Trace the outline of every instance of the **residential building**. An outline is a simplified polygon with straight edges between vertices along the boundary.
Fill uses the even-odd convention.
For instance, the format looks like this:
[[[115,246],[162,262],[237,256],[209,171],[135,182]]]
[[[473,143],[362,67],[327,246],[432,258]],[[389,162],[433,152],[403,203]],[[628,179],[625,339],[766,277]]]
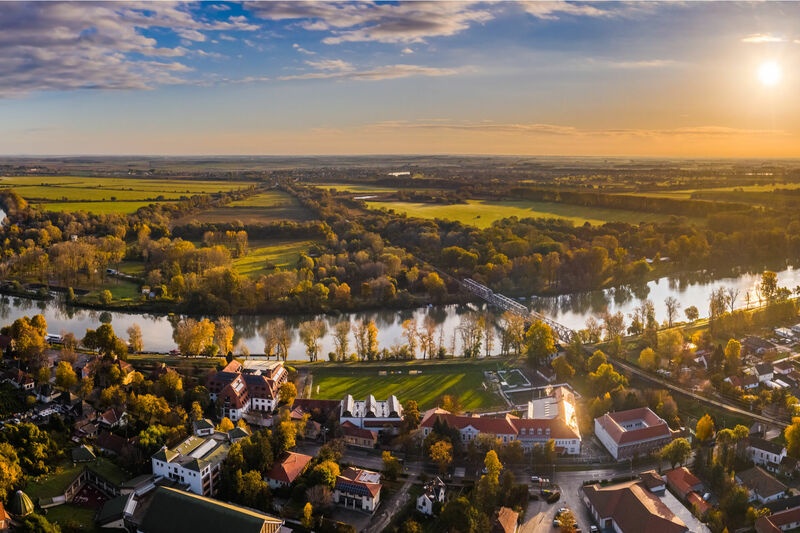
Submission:
[[[124,426],[127,422],[128,415],[124,408],[115,406],[110,408],[103,413],[99,415],[97,421],[101,427],[108,429]]]
[[[3,376],[3,381],[8,382],[16,388],[26,391],[34,391],[35,383],[32,377],[27,373],[19,369],[10,369],[5,372]]]
[[[796,368],[790,359],[784,359],[773,363],[773,370],[775,374],[786,375],[790,374],[792,371],[796,370]]]
[[[644,407],[630,410],[608,413],[595,419],[595,434],[600,441],[614,458],[618,460],[647,455],[653,451],[661,448],[672,440],[678,432],[670,429],[666,421],[661,418],[648,408]]]
[[[778,533],[793,530],[800,528],[800,506],[789,509],[758,518],[755,522],[755,529],[756,533]]]
[[[337,476],[334,488],[333,498],[334,502],[347,508],[366,511],[371,513],[375,511],[380,501],[381,488],[380,477],[379,473],[352,467],[348,467]]]
[[[686,500],[691,492],[701,492],[703,488],[702,482],[686,467],[680,467],[669,471],[665,475],[666,482],[671,491],[682,499]]]
[[[193,431],[194,435],[200,437],[204,437],[212,435],[215,431],[215,427],[211,420],[207,419],[202,419],[193,421]]]
[[[735,478],[736,482],[745,487],[750,491],[750,501],[756,501],[761,504],[773,501],[782,498],[786,492],[787,486],[782,483],[773,476],[760,467],[757,466],[735,474]]]
[[[713,509],[711,505],[706,501],[702,498],[698,492],[690,492],[686,498],[687,503],[691,508],[695,514],[701,518],[705,517],[706,513]]]
[[[248,365],[244,366],[237,361],[233,360],[220,371],[210,375],[207,381],[207,387],[212,401],[220,401],[222,405],[222,414],[233,421],[240,419],[251,410],[262,412],[272,412],[277,404],[277,389],[287,378],[287,373],[281,362],[271,361],[248,361]]]
[[[393,395],[382,401],[377,401],[373,395],[369,395],[365,400],[354,400],[351,395],[347,395],[341,403],[340,421],[343,423],[347,421],[360,428],[374,430],[379,432],[388,431],[395,434],[402,423],[403,409],[397,397]]]
[[[783,459],[787,456],[787,450],[783,445],[758,437],[749,437],[747,452],[752,461],[757,465],[764,466],[768,471],[777,472]]]
[[[277,460],[265,478],[271,488],[275,489],[289,486],[304,472],[312,458],[311,456],[292,452],[285,452],[278,462]]]
[[[376,431],[360,428],[348,420],[341,424],[341,429],[345,440],[345,444],[351,446],[371,449],[376,447],[378,440],[378,434]]]
[[[11,526],[11,518],[10,514],[6,511],[4,506],[0,501],[0,532],[4,532],[9,530]]]
[[[502,507],[496,511],[491,524],[491,533],[516,533],[518,527],[519,513],[507,507]]]
[[[159,486],[143,498],[138,498],[135,492],[128,496],[128,503],[123,508],[126,524],[130,523],[135,526],[132,530],[142,533],[171,533],[179,531],[190,531],[194,533],[217,533],[228,531],[239,533],[278,533],[283,525],[283,520],[258,511],[172,488]]]
[[[639,473],[639,478],[648,490],[655,493],[663,493],[666,489],[666,483],[664,478],[655,470],[651,470]]]
[[[416,505],[416,510],[431,517],[434,513],[434,505],[438,503],[443,506],[446,490],[446,486],[439,477],[435,477],[427,482],[423,485],[423,493],[417,498]]]
[[[756,364],[752,369],[750,373],[756,376],[760,384],[768,382],[772,380],[774,376],[774,369],[772,364],[764,362]]]
[[[776,345],[760,337],[754,336],[748,336],[741,342],[744,353],[743,355],[750,355],[761,356],[773,353],[776,351]]]
[[[724,381],[729,383],[733,386],[745,390],[749,390],[754,389],[758,387],[760,382],[759,383],[758,377],[752,374],[746,374],[742,376],[730,376],[724,379]]]
[[[793,329],[783,327],[779,327],[774,329],[775,334],[779,337],[785,340],[793,340],[795,336]]]
[[[661,499],[646,488],[641,481],[636,480],[612,485],[602,486],[595,484],[582,487],[583,499],[593,517],[603,530],[613,531],[617,533],[685,533],[689,531],[686,525]]]
[[[191,436],[178,445],[171,449],[164,446],[152,456],[152,468],[155,475],[165,477],[188,485],[190,491],[196,494],[207,496],[212,496],[216,493],[218,488],[221,462],[227,457],[230,446],[228,434],[216,432],[210,436],[206,437]]]

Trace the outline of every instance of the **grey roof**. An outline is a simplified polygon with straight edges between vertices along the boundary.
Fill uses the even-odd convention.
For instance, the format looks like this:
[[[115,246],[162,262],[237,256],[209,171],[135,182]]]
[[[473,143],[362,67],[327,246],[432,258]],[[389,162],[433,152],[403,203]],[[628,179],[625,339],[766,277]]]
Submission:
[[[202,419],[193,421],[193,427],[195,431],[203,429],[214,429],[214,424],[208,419]]]
[[[758,437],[749,437],[749,446],[761,450],[777,455],[779,455],[784,451],[784,446],[780,444]]]
[[[124,516],[124,512],[129,496],[130,495],[122,495],[111,499],[105,502],[102,507],[98,512],[96,520],[101,526],[105,523],[120,519]]]

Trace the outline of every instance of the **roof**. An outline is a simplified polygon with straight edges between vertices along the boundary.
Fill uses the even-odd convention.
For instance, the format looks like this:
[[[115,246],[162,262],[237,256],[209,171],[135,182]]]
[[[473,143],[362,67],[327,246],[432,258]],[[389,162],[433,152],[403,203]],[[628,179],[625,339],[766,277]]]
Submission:
[[[99,448],[110,451],[119,455],[130,442],[123,437],[111,433],[107,431],[102,431],[98,436],[96,442]]]
[[[426,412],[420,426],[432,428],[437,420],[444,422],[450,426],[461,430],[471,426],[481,433],[496,434],[494,435],[516,434],[518,430],[511,420],[515,418],[508,415],[503,418],[472,416],[466,416],[454,415],[442,409],[433,409]]]
[[[735,478],[743,485],[751,491],[754,492],[762,498],[767,498],[787,491],[787,486],[758,466],[736,473]]]
[[[215,427],[214,425],[209,419],[206,418],[202,419],[193,421],[193,429],[194,431],[211,429],[212,431]]]
[[[689,504],[694,507],[694,508],[701,517],[712,508],[697,492],[692,491],[686,497]]]
[[[788,359],[784,359],[773,363],[773,368],[778,370],[785,371],[792,370],[795,368],[792,362]]]
[[[648,470],[650,471],[640,472],[639,477],[645,486],[651,491],[656,488],[663,488],[665,484],[664,479],[659,475],[657,471],[653,470]]]
[[[336,412],[338,415],[341,405],[341,400],[328,400],[318,399],[296,398],[292,405],[292,409],[301,408],[307,412],[311,413],[313,411],[318,409],[323,413]]]
[[[336,478],[335,489],[343,492],[365,496],[369,495],[374,498],[380,493],[382,485],[380,483],[380,475],[379,473],[352,467],[348,467]]]
[[[100,419],[110,425],[113,425],[119,422],[125,414],[125,409],[118,407],[112,407],[100,415]]]
[[[239,533],[276,533],[284,522],[280,519],[243,507],[167,487],[156,487],[151,502],[145,511],[138,529],[145,533],[172,533],[176,531],[190,531],[194,533],[218,533],[222,531],[235,531]]]
[[[6,521],[10,521],[11,520],[11,516],[10,515],[5,509],[1,501],[0,503],[0,522]]]
[[[749,437],[749,446],[756,449],[765,451],[772,454],[779,455],[783,453],[785,449],[783,445],[758,437]]]
[[[95,460],[96,456],[93,451],[89,447],[85,445],[80,446],[72,449],[71,454],[73,462],[87,462]]]
[[[774,371],[773,365],[769,363],[758,363],[755,367],[758,374],[763,375],[772,374]]]
[[[348,436],[358,438],[376,440],[378,435],[375,431],[360,428],[349,421],[345,421],[341,426],[341,428],[345,436]]]
[[[688,531],[687,526],[655,495],[645,488],[640,481],[631,481],[602,487],[597,484],[585,486],[581,490],[602,519],[611,518],[618,525],[620,530],[626,533],[684,533]]]
[[[782,531],[781,526],[785,526],[800,521],[800,507],[796,507],[773,514],[769,516],[764,516],[757,519],[755,523],[755,529],[757,533],[779,533]]]
[[[278,481],[286,483],[292,483],[298,478],[311,460],[312,456],[291,452],[286,452],[282,457],[280,461],[276,462],[266,477]]]
[[[617,444],[626,444],[663,437],[670,437],[672,433],[667,423],[647,407],[609,413],[595,419],[595,420]],[[641,427],[627,429],[623,426],[636,421],[641,421]]]
[[[507,507],[502,507],[497,511],[492,524],[492,533],[512,533],[516,531],[519,513]]]
[[[702,482],[690,471],[685,467],[678,467],[666,473],[667,482],[684,497],[690,492],[702,485]]]
[[[117,520],[123,517],[125,509],[129,496],[127,495],[121,495],[106,501],[98,512],[96,517],[96,521],[101,524]]]
[[[21,490],[17,490],[12,497],[9,504],[8,511],[11,514],[16,517],[21,517],[26,516],[34,511],[34,506],[29,496]]]

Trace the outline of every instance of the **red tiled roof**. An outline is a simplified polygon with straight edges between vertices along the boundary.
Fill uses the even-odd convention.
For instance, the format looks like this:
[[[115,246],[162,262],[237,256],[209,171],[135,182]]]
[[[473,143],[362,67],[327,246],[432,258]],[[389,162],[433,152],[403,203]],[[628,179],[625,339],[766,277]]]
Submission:
[[[373,431],[361,428],[357,426],[349,421],[345,421],[341,426],[343,432],[345,436],[349,436],[358,438],[377,440],[377,433]]]
[[[666,477],[668,482],[673,489],[680,493],[681,497],[686,497],[686,495],[697,487],[701,485],[701,481],[685,467],[678,467],[666,473]]]
[[[382,487],[381,483],[374,483],[362,481],[362,473],[373,475],[376,473],[352,467],[347,467],[337,478],[336,483],[336,487],[344,491],[348,491],[348,485],[355,485],[359,487],[362,487],[368,491],[374,499],[379,494]]]
[[[625,411],[608,413],[596,419],[614,441],[618,444],[625,444],[662,437],[667,437],[672,435],[667,423],[648,408],[644,407]],[[626,430],[619,424],[640,419],[645,423],[646,427],[636,429]]]
[[[492,526],[492,533],[513,533],[516,529],[519,516],[520,514],[507,507],[501,507],[498,511],[494,519]]]
[[[541,429],[544,436],[555,439],[575,439],[580,438],[579,433],[568,425],[559,416],[551,419],[539,419],[511,418],[511,423],[521,435],[523,437],[529,436],[534,437],[530,434],[530,430],[536,430]],[[523,435],[522,429],[527,430]],[[545,431],[549,429],[549,434]]]
[[[241,371],[242,367],[241,363],[240,363],[234,359],[225,366],[221,371],[224,372],[238,373]]]
[[[800,507],[795,507],[771,515],[762,517],[756,520],[755,527],[757,533],[781,533],[781,526],[786,526],[793,523],[800,522]]]
[[[287,483],[292,483],[303,471],[313,457],[307,455],[291,452],[286,452],[280,461],[275,463],[270,471],[267,475],[267,478]]]
[[[446,411],[438,409],[428,412],[420,425],[422,427],[430,427],[432,428],[437,419],[447,423],[449,426],[454,427],[460,430],[470,426],[482,433],[498,435],[505,435],[516,434],[517,430],[512,420],[518,420],[508,416],[501,418],[453,415]]]
[[[686,497],[689,504],[693,506],[701,517],[707,512],[711,510],[711,506],[696,492],[692,491]]]
[[[596,484],[582,487],[586,497],[602,519],[612,518],[624,533],[684,533],[688,531],[687,527],[659,498],[646,489],[640,481],[631,481],[602,487]]]

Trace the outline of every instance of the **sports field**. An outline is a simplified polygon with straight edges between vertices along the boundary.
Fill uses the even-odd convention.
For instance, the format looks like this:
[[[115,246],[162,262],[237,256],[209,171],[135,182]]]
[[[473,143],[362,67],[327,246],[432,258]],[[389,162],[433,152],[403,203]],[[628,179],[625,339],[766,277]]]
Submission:
[[[428,218],[437,218],[453,220],[483,228],[490,226],[495,221],[514,216],[521,218],[552,218],[572,221],[576,225],[582,225],[587,222],[593,225],[601,225],[607,222],[624,222],[635,224],[642,222],[659,222],[668,220],[670,215],[618,209],[587,207],[551,202],[515,201],[497,201],[469,200],[465,203],[448,205],[404,202],[368,202],[369,207],[375,209],[386,208],[415,217]]]
[[[300,254],[307,251],[311,245],[313,241],[255,241],[250,243],[248,255],[234,260],[234,265],[240,275],[257,276],[273,272],[274,268],[267,268],[267,261],[277,268],[295,268]]]
[[[452,395],[458,398],[465,410],[471,410],[505,405],[498,395],[484,387],[483,369],[496,367],[496,362],[490,365],[469,363],[453,363],[449,364],[365,365],[359,366],[341,365],[334,367],[312,367],[312,398],[339,399],[350,393],[354,398],[363,398],[371,394],[377,399],[384,399],[390,395],[396,395],[401,402],[412,399],[418,402],[420,409],[428,409],[436,406],[439,398],[443,395]],[[420,371],[417,375],[409,374],[410,369]]]
[[[313,214],[302,206],[293,196],[281,191],[268,191],[247,198],[243,200],[233,202],[227,205],[187,216],[176,221],[174,225],[181,225],[196,221],[201,223],[208,222],[212,223],[219,222],[224,223],[240,221],[244,224],[256,224],[284,220],[306,221],[313,218]]]

